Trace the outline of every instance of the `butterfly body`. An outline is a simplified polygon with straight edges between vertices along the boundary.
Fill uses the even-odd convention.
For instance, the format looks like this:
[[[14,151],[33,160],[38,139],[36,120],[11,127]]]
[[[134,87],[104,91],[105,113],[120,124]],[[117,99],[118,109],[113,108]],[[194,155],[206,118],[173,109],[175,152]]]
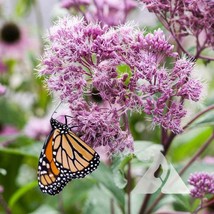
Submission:
[[[84,178],[88,174],[94,171],[98,166],[100,162],[98,153],[90,147],[72,132],[67,124],[67,118],[66,121],[66,125],[54,119],[52,117],[50,121],[52,129],[44,145],[39,159],[38,174],[38,179],[40,188],[42,192],[54,195],[60,192],[64,187],[67,183],[73,179]]]

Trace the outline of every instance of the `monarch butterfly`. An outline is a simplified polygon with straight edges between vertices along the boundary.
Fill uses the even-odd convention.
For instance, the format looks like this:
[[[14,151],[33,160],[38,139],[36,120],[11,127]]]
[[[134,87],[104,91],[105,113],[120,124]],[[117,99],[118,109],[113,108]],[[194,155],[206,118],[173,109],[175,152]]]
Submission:
[[[39,158],[38,171],[38,180],[39,186],[42,192],[54,195],[60,192],[64,188],[67,183],[73,179],[82,178],[91,173],[97,168],[100,162],[100,157],[97,152],[90,147],[72,132],[69,127],[67,123],[67,117],[70,117],[65,114],[65,124],[51,117],[50,122],[52,129],[49,135],[46,140]]]

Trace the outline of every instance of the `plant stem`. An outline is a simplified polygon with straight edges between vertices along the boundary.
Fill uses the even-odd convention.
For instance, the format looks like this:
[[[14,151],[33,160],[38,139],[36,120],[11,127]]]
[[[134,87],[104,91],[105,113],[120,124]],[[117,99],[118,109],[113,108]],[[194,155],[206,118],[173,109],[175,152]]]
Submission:
[[[110,202],[111,214],[115,214],[114,207],[114,201],[112,197],[110,200]]]
[[[171,132],[169,136],[167,137],[166,133],[162,128],[162,144],[164,147],[164,149],[163,154],[166,155],[170,147],[173,140],[176,136],[177,135]],[[188,128],[191,124],[201,116],[208,112],[212,110],[214,110],[214,105],[211,105],[206,109],[200,112],[191,120],[183,127],[184,130]],[[143,214],[145,211],[151,196],[152,195],[148,195],[150,194],[146,195],[143,203],[140,210],[140,214]],[[160,195],[160,199],[159,197],[156,199],[159,203],[159,200],[163,197],[161,193]],[[191,161],[194,162],[195,159]],[[187,168],[190,166],[186,166]],[[184,171],[187,169],[183,169]],[[204,145],[206,146],[205,143]],[[196,158],[198,157],[197,155]],[[191,162],[190,165],[192,164]]]
[[[168,136],[167,135],[167,130],[162,127],[161,128],[161,142],[164,147],[166,143],[166,141]]]
[[[208,112],[212,110],[214,110],[214,105],[212,105],[210,106],[204,110],[200,112],[187,123],[183,128],[183,130],[187,129],[191,124],[201,116]],[[171,132],[171,133],[168,138],[164,145],[164,149],[163,153],[165,156],[173,140],[176,136],[176,134],[175,134]]]
[[[199,211],[209,206],[209,205],[213,205],[214,203],[214,198],[209,201],[204,203],[203,204],[200,208],[199,206],[199,209],[196,211]]]
[[[214,203],[214,198],[213,198],[207,202],[202,202],[200,206],[195,210],[193,214],[196,214],[201,210],[209,206],[209,205],[213,205]]]
[[[202,154],[213,140],[214,138],[214,131],[211,136],[207,141],[206,143],[205,141],[205,145],[204,143],[195,154],[189,161],[182,169],[179,173],[180,176],[183,175],[183,174],[196,159]]]
[[[3,209],[4,209],[6,214],[12,214],[12,213],[6,202],[3,197],[1,193],[0,196],[0,205],[2,205]]]
[[[189,161],[182,169],[179,173],[179,176],[181,176],[189,167],[199,156],[200,155],[201,155],[210,144],[213,141],[214,137],[214,132],[213,132],[209,139],[205,142],[206,143],[201,146],[201,147]],[[162,192],[158,197],[148,209],[146,213],[145,211],[145,214],[149,214],[152,213],[153,210],[159,202],[164,196],[164,195]]]
[[[65,213],[64,208],[62,195],[60,193],[58,196],[58,203],[60,214],[64,214]]]
[[[139,214],[144,214],[146,209],[151,196],[151,194],[147,194],[144,199],[143,203],[140,210]]]
[[[193,214],[197,214],[199,211],[200,210],[202,209],[203,205],[203,198],[201,198],[200,206],[195,209],[197,210],[193,211]]]
[[[167,155],[166,154],[170,145],[170,141],[171,142],[174,137],[172,138],[171,136],[170,138],[171,134],[169,137],[167,135],[167,131],[163,128],[161,128],[161,142],[164,148],[163,155]],[[141,214],[145,214],[144,213],[148,205],[149,201],[151,197],[151,194],[147,194],[145,197],[139,213]],[[160,167],[156,172],[156,175],[158,175],[160,171]]]
[[[183,127],[183,129],[187,129],[191,124],[201,116],[209,111],[214,110],[214,105],[212,105],[210,106],[204,110],[200,112],[191,120]]]
[[[127,204],[128,208],[128,214],[131,214],[131,164],[129,160],[128,165],[127,180],[127,186],[128,200],[128,206]]]
[[[214,61],[214,58],[213,57],[201,55],[201,53],[205,48],[204,46],[199,49],[197,48],[198,50],[196,54],[195,55],[191,55],[191,53],[190,53],[185,49],[181,43],[181,42],[175,34],[174,31],[171,26],[169,22],[166,17],[167,16],[160,16],[156,15],[158,19],[163,25],[171,34],[177,44],[177,45],[183,53],[184,53],[189,57],[187,58],[195,59],[193,60],[201,59],[205,60]],[[196,47],[198,47],[198,44],[196,44]]]
[[[171,132],[168,138],[167,139],[166,143],[164,144],[164,148],[163,155],[166,155],[173,140],[176,136],[176,134],[172,132]]]

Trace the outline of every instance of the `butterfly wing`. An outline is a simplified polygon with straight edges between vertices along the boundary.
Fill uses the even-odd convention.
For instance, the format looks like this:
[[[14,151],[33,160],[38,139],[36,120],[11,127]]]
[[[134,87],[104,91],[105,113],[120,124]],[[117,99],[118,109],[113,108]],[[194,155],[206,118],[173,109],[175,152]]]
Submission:
[[[51,132],[46,141],[43,148],[39,159],[38,172],[38,178],[39,186],[42,192],[54,195],[60,192],[68,182],[72,179],[70,175],[65,173],[62,166],[61,166],[55,161],[55,157],[53,149],[55,143],[55,139],[58,133],[58,132],[57,128]]]
[[[56,161],[59,165],[63,167],[64,171],[64,173],[68,173],[72,178],[72,179],[81,178],[85,177],[88,174],[92,173],[98,166],[100,162],[100,158],[97,152],[90,147],[72,132],[68,130],[68,133],[62,134],[60,139],[60,133],[56,136],[54,140],[55,142],[53,149],[55,156]]]
[[[38,172],[38,178],[40,189],[45,193],[53,195],[59,193],[70,180],[78,178],[82,178],[91,173],[97,168],[100,162],[100,158],[97,152],[90,147],[72,132],[70,131],[65,132],[59,129],[54,129],[50,134],[47,139],[42,150],[39,161]]]

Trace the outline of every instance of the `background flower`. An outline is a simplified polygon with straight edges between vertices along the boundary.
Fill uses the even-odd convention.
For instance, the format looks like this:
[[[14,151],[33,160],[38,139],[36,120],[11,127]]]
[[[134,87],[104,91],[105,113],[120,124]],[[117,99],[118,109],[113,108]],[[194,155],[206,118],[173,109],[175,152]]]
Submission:
[[[0,31],[0,54],[1,58],[9,59],[12,58],[18,58],[23,57],[23,53],[29,48],[29,41],[30,41],[27,37],[26,29],[25,31],[23,27],[22,29],[17,23],[13,22],[6,22],[2,24]]]
[[[42,140],[44,141],[50,132],[51,130],[49,118],[30,118],[24,129],[24,133],[28,136],[34,139],[38,140]]]
[[[114,0],[116,1],[108,0],[79,0],[75,1],[71,0],[62,0],[61,2],[61,6],[68,9],[72,12],[71,8],[75,11],[74,14],[76,16],[75,12],[80,14],[84,16],[87,21],[99,22],[106,25],[110,26],[114,26],[125,23],[126,19],[130,12],[134,10],[137,6],[137,2],[133,0]]]
[[[4,95],[6,91],[6,87],[4,87],[4,86],[0,84],[0,95]]]

